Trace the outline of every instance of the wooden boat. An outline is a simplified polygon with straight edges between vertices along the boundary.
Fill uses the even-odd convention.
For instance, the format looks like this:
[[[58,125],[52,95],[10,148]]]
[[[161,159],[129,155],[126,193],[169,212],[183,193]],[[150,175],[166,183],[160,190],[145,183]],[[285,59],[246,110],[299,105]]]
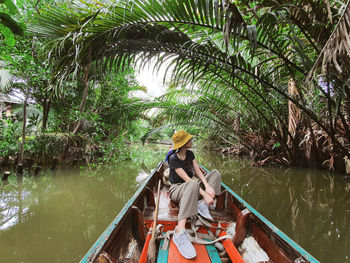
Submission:
[[[223,193],[217,199],[216,210],[211,212],[215,221],[211,223],[217,226],[219,221],[222,228],[219,235],[223,236],[228,228],[234,226],[234,234],[233,239],[225,239],[221,241],[225,250],[221,255],[213,245],[194,244],[197,252],[197,258],[188,261],[180,255],[176,247],[171,240],[168,246],[164,247],[164,239],[157,241],[157,262],[243,262],[292,262],[296,263],[309,262],[318,262],[317,260],[266,219],[222,182]],[[157,182],[162,179],[165,168],[165,164],[161,161],[141,186],[82,259],[81,263],[90,262],[98,263],[113,262],[139,262],[142,251],[149,238],[149,229],[152,225],[157,193]],[[174,229],[177,222],[178,206],[169,199],[168,185],[162,184],[161,188],[158,218],[157,224],[163,224],[163,232]],[[204,234],[209,230],[203,226],[198,231]],[[203,166],[203,172],[208,172]]]

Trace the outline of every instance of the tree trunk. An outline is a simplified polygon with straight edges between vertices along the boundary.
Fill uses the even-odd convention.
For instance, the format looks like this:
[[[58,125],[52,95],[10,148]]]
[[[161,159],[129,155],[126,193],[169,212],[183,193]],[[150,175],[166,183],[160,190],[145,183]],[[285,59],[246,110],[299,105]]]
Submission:
[[[88,93],[89,85],[89,72],[91,65],[91,63],[84,68],[83,82],[85,87],[84,86],[84,90],[82,100],[79,109],[79,110],[80,115],[83,111],[87,97]],[[81,119],[79,119],[73,132],[74,136],[77,133],[81,123]]]
[[[88,93],[89,83],[89,72],[91,65],[91,61],[89,64],[84,67],[84,71],[82,80],[84,84],[84,90],[82,100],[79,109],[79,110],[80,115],[83,111],[87,97]],[[59,159],[61,162],[64,158],[64,157],[68,151],[69,147],[69,138],[68,138],[63,150],[60,155]],[[81,123],[81,119],[79,119],[77,124],[73,131],[73,134],[76,135],[79,129]]]
[[[350,89],[349,87],[345,87],[345,90],[346,98],[344,102],[344,109],[346,113],[346,120],[349,124],[350,122]]]
[[[27,102],[29,95],[27,92],[24,102],[23,109],[23,118],[22,135],[22,140],[20,144],[20,148],[18,158],[18,165],[21,166],[22,166],[23,160],[23,155],[25,139],[26,131],[26,116],[27,106]]]
[[[238,137],[238,154],[240,154],[241,143],[240,134],[241,136],[240,132],[241,128],[240,127],[240,113],[237,113],[235,117],[234,125],[234,129]]]
[[[44,133],[46,131],[47,125],[48,116],[50,111],[51,104],[51,100],[46,98],[43,101],[43,114],[42,125],[41,132]]]
[[[293,102],[289,101],[288,104],[289,113],[288,118],[288,130],[290,134],[288,137],[288,139],[287,143],[288,147],[292,148],[293,153],[294,151],[293,147],[294,143],[293,142],[297,134],[297,127],[299,123],[301,114],[301,111]],[[298,89],[297,89],[295,81],[292,76],[289,79],[288,88],[288,92],[290,96],[294,97],[298,97],[299,95]]]

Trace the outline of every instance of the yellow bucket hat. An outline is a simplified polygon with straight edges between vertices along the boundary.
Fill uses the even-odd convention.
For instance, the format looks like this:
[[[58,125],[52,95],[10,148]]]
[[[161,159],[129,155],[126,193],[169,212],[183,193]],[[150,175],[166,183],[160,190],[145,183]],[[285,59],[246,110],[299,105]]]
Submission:
[[[193,136],[185,131],[183,130],[179,130],[179,131],[175,133],[172,137],[173,144],[173,150],[175,150],[185,145]]]

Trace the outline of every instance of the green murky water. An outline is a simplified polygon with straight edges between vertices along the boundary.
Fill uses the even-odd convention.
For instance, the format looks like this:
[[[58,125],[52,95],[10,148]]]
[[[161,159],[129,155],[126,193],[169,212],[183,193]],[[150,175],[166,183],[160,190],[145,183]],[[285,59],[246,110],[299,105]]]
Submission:
[[[9,184],[0,186],[0,262],[78,262],[126,203],[150,172],[167,152],[168,146],[135,146],[133,150],[132,161],[126,161],[117,165],[91,172],[81,172],[77,170],[59,170],[54,173],[44,173],[36,178],[24,177],[22,182],[18,182],[15,177],[10,177]],[[285,233],[322,262],[350,262],[350,224],[350,183],[346,183],[340,176],[334,176],[322,171],[302,169],[256,168],[250,166],[248,162],[231,160],[212,154],[203,154],[196,158],[210,169],[216,168],[222,172],[224,182]]]

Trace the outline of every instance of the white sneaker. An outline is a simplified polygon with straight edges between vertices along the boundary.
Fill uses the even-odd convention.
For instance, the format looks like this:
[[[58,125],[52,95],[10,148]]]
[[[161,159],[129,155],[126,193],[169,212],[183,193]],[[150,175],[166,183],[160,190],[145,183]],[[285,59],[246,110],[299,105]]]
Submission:
[[[184,229],[180,230],[180,232],[176,234],[176,228],[175,228],[173,237],[173,241],[174,243],[177,247],[182,256],[186,258],[187,259],[191,259],[195,257],[196,257],[196,251],[192,243],[189,241],[186,230]]]
[[[209,210],[208,205],[204,202],[206,201],[200,200],[198,202],[198,213],[203,217],[208,220],[214,221],[213,220],[213,219],[209,212]]]
[[[213,211],[214,210],[216,209],[216,205],[217,201],[218,200],[214,199],[214,203],[209,206],[209,210]]]

